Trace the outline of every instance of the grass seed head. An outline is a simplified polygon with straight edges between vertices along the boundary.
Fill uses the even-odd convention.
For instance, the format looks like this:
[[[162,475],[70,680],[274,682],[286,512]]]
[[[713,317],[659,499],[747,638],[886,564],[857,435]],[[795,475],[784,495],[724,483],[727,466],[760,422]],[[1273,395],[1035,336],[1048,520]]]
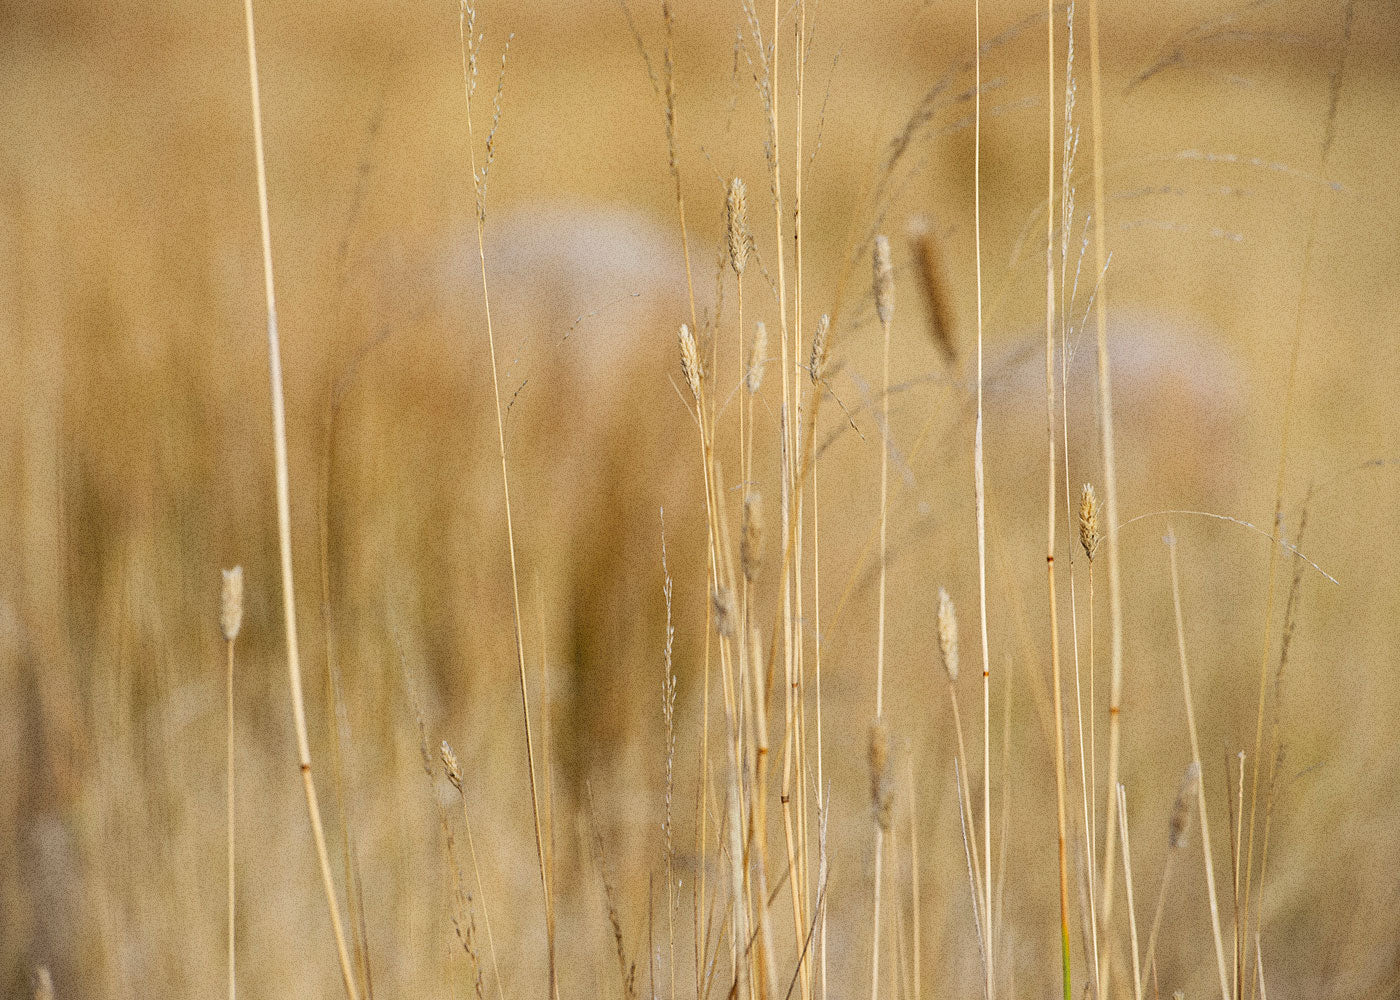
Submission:
[[[953,601],[945,589],[940,586],[937,616],[937,627],[939,643],[943,664],[950,682],[956,682],[958,674],[958,637],[956,616]]]
[[[728,191],[726,204],[728,253],[730,265],[737,277],[742,275],[746,266],[750,243],[750,236],[747,223],[746,190],[744,182],[740,178],[736,177],[731,180]]]
[[[240,632],[243,613],[243,573],[241,565],[233,568],[222,570],[221,605],[220,624],[223,637],[231,643],[235,640]]]
[[[1092,562],[1102,538],[1099,527],[1099,502],[1091,485],[1085,482],[1082,490],[1079,514],[1080,541],[1088,559]]]
[[[745,578],[751,583],[755,582],[761,565],[763,536],[762,511],[761,495],[755,490],[751,490],[745,495],[743,516],[743,530],[741,538],[741,558]]]
[[[687,324],[681,323],[679,331],[679,340],[682,369],[693,396],[697,403],[700,399],[702,370],[700,362],[699,353],[695,338]]]
[[[957,350],[952,338],[953,331],[950,300],[944,277],[936,240],[930,220],[922,215],[910,220],[908,230],[918,278],[929,312],[929,334],[949,364],[957,360]]]
[[[713,592],[713,601],[715,612],[715,627],[722,638],[733,638],[736,631],[736,618],[735,603],[733,591],[728,586],[721,586]]]
[[[458,760],[453,749],[447,741],[443,740],[440,747],[440,755],[446,776],[456,789],[462,790],[462,778]]]
[[[766,325],[761,321],[757,321],[753,340],[752,340],[745,381],[746,389],[750,395],[756,395],[761,386],[767,349],[767,338]]]
[[[1174,849],[1184,845],[1189,825],[1191,798],[1195,793],[1200,774],[1199,765],[1193,761],[1184,774],[1172,811],[1169,823],[1169,846]]]
[[[813,340],[809,371],[810,376],[814,384],[819,384],[825,377],[827,365],[829,361],[829,334],[830,318],[828,314],[822,314],[819,318]]]
[[[868,748],[870,775],[870,788],[874,818],[882,830],[888,832],[891,826],[893,790],[890,772],[889,733],[888,728],[882,717],[877,717],[871,722]]]
[[[877,314],[882,324],[887,325],[892,321],[894,306],[894,278],[889,241],[885,235],[878,235],[875,240],[873,259],[873,285]]]

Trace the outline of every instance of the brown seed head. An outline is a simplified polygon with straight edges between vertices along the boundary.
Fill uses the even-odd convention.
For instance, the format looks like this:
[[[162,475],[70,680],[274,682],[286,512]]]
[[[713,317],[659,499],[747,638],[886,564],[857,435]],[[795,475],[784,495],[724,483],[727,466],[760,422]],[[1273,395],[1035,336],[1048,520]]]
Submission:
[[[751,584],[756,580],[761,563],[762,555],[763,532],[761,495],[756,491],[751,490],[745,495],[744,506],[743,532],[741,538],[741,559],[745,577]]]
[[[893,789],[890,773],[889,750],[889,732],[883,718],[878,717],[871,722],[869,734],[869,747],[870,789],[875,820],[883,831],[888,832],[891,826]]]
[[[243,612],[243,572],[241,566],[236,566],[230,570],[222,570],[221,605],[220,626],[224,638],[231,643],[236,639],[240,631]]]
[[[462,787],[462,778],[457,757],[449,743],[443,739],[440,748],[440,755],[446,775],[449,781],[460,791]]]
[[[766,326],[762,321],[757,321],[755,329],[755,334],[751,344],[745,381],[746,389],[750,395],[756,394],[761,386],[764,370],[767,346],[767,339]]]
[[[878,235],[875,240],[873,259],[873,285],[877,314],[882,324],[887,325],[892,321],[894,305],[894,278],[889,241],[885,235]]]
[[[1080,537],[1081,544],[1088,558],[1092,562],[1102,538],[1098,524],[1099,503],[1091,484],[1085,483],[1082,490],[1079,515]]]
[[[730,265],[737,277],[742,275],[745,269],[750,244],[750,236],[747,223],[746,200],[746,188],[744,182],[736,176],[730,183],[727,196],[727,234]]]
[[[1169,823],[1169,847],[1178,848],[1184,845],[1189,826],[1191,799],[1195,793],[1200,774],[1199,765],[1193,761],[1188,767],[1184,775],[1174,804]]]
[[[682,323],[679,330],[679,339],[682,369],[693,396],[698,403],[700,398],[702,369],[700,362],[698,349],[694,336],[687,325]]]
[[[950,299],[944,278],[937,243],[930,220],[924,216],[917,216],[908,223],[908,231],[916,266],[916,273],[929,311],[930,335],[948,363],[956,362],[957,350],[952,338],[953,330]]]
[[[944,588],[940,587],[937,617],[937,630],[942,660],[950,682],[956,682],[958,674],[958,637],[956,616],[953,601]]]
[[[712,596],[715,613],[715,623],[718,633],[725,638],[730,638],[734,637],[737,617],[733,592],[729,587],[723,586],[713,592]]]
[[[813,383],[819,383],[824,379],[829,358],[829,347],[828,338],[829,334],[830,318],[828,314],[822,314],[818,321],[812,345],[809,373]]]

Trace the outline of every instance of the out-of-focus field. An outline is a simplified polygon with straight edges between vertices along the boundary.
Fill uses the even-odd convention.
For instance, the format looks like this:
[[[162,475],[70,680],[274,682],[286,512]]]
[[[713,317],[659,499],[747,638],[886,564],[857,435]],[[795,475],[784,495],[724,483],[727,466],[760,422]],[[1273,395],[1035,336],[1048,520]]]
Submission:
[[[297,776],[281,622],[257,207],[240,4],[0,4],[0,383],[0,967],[0,994],[23,995],[46,965],[58,997],[211,995],[225,986],[224,677],[217,570],[241,562],[249,591],[237,671],[238,977],[245,996],[332,996],[340,981]],[[1269,990],[1277,996],[1382,997],[1400,983],[1400,741],[1400,629],[1400,293],[1400,11],[1390,2],[1357,3],[1326,161],[1321,158],[1344,15],[1322,3],[1102,3],[1110,336],[1119,423],[1120,502],[1124,528],[1124,751],[1140,923],[1150,921],[1187,744],[1164,534],[1175,529],[1223,915],[1228,921],[1236,753],[1252,768],[1262,644],[1270,642],[1266,736],[1278,711],[1282,737],[1259,939]],[[485,346],[455,4],[257,4],[274,256],[286,372],[297,583],[313,755],[343,897],[343,831],[350,830],[375,994],[449,996],[472,988],[451,924],[451,882],[434,801],[457,808],[445,780],[423,776],[418,729],[457,748],[505,997],[545,990],[545,936],[517,674],[489,356]],[[662,109],[621,9],[609,0],[481,0],[480,112],[490,110],[500,45],[513,32],[489,184],[487,232],[532,700],[551,787],[562,995],[622,995],[600,866],[617,889],[619,924],[646,993],[672,989],[665,917],[662,524],[675,588],[677,982],[692,997],[696,795],[708,603],[699,446],[674,345],[688,308]],[[972,5],[816,3],[805,112],[803,357],[818,314],[835,308],[835,374],[817,437],[822,626],[801,622],[810,657],[821,642],[831,865],[829,962],[833,996],[868,988],[872,854],[865,732],[873,710],[881,345],[869,290],[868,234],[890,232],[898,275],[889,420],[891,480],[886,698],[898,781],[889,929],[892,998],[913,981],[910,829],[918,831],[923,992],[969,996],[981,989],[933,616],[940,584],[958,600],[963,630],[963,712],[982,777],[972,453],[976,312],[971,113]],[[1044,565],[1044,21],[986,49],[982,168],[994,844],[1004,843],[999,992],[1051,995],[1059,972],[1054,783]],[[725,181],[745,176],[758,253],[745,282],[745,323],[764,318],[777,356],[776,254],[760,106],[739,3],[676,3],[677,134],[699,312],[720,322],[718,385],[736,388],[734,276],[721,269]],[[1158,956],[1161,995],[1218,991],[1196,830],[1171,885]],[[1070,488],[1100,480],[1092,318],[1072,342]],[[932,341],[906,234],[913,218],[930,219],[944,270],[957,359],[947,362]],[[1286,674],[1272,683],[1295,561],[1281,553],[1272,634],[1264,636],[1276,475],[1286,429],[1283,530],[1322,571],[1301,570]],[[769,518],[765,574],[780,570],[777,364],[756,404],[757,478]],[[1075,12],[1078,150],[1068,272],[1073,282],[1092,199],[1086,10]],[[890,140],[945,72],[953,80],[878,204],[870,201]],[[1071,635],[1069,523],[1059,512],[1062,644],[1088,654],[1085,563],[1075,564],[1077,632]],[[1099,777],[1107,724],[1108,590],[1095,563]],[[1035,16],[1034,6],[985,3],[984,42]],[[636,0],[634,19],[659,73],[663,38],[658,6]],[[1098,278],[1088,251],[1071,317],[1078,330]],[[737,481],[732,400],[720,459],[729,488]],[[1072,684],[1067,678],[1073,790],[1080,787]],[[771,582],[754,600],[765,629],[779,607]],[[1071,857],[1084,850],[1077,793],[1071,799]],[[1056,8],[1058,88],[1064,85],[1064,8]],[[1289,354],[1301,321],[1296,389],[1288,410]],[[783,118],[784,184],[791,185],[792,118]],[[1123,932],[1114,986],[1131,991]],[[742,492],[726,488],[736,535]],[[710,891],[724,880],[711,845]],[[331,712],[330,662],[343,709]]]

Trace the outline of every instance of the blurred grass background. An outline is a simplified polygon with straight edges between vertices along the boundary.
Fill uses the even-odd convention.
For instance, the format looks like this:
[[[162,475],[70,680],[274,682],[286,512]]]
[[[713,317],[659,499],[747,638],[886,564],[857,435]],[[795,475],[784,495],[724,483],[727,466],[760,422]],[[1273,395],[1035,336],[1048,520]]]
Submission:
[[[59,996],[210,994],[223,980],[222,676],[217,624],[218,568],[245,565],[250,604],[239,649],[240,982],[253,996],[329,994],[337,979],[295,776],[278,619],[265,349],[241,16],[235,4],[1,4],[0,335],[6,344],[0,597],[0,992],[23,994],[37,965],[51,966]],[[1263,953],[1278,995],[1382,996],[1397,984],[1397,629],[1396,396],[1400,196],[1392,164],[1400,135],[1400,12],[1388,2],[1358,3],[1328,163],[1320,161],[1342,14],[1330,4],[1104,5],[1106,163],[1124,517],[1175,507],[1219,512],[1268,529],[1305,245],[1313,238],[1285,494],[1285,535],[1312,493],[1304,551],[1340,582],[1306,574],[1282,710],[1287,749],[1264,912]],[[329,649],[343,688],[343,805],[359,858],[376,988],[384,994],[445,992],[454,974],[446,881],[412,704],[463,759],[508,992],[543,983],[543,937],[516,685],[490,387],[473,255],[456,5],[370,2],[338,7],[268,0],[258,8],[274,241],[289,399],[296,557],[318,771],[330,782]],[[705,603],[703,494],[673,358],[684,289],[660,102],[614,2],[483,4],[488,53],[514,31],[487,216],[532,668],[548,674],[566,991],[618,990],[584,802],[590,782],[632,945],[645,957],[647,873],[660,870],[661,509],[664,505],[678,626],[680,843],[690,843]],[[917,777],[931,984],[971,989],[977,974],[951,785],[945,697],[934,686],[933,594],[946,583],[975,635],[968,356],[974,326],[970,104],[948,105],[919,137],[881,220],[899,248],[908,219],[927,215],[938,233],[962,358],[946,366],[928,340],[916,284],[901,264],[891,428],[895,462],[890,663],[898,757]],[[982,185],[988,320],[992,663],[1014,670],[1010,772],[993,779],[1015,797],[1005,903],[1014,982],[1040,990],[1053,980],[1053,823],[1040,555],[1037,312],[1043,305],[1034,213],[1043,189],[1043,34],[1027,30],[987,53]],[[885,149],[931,85],[972,52],[970,8],[826,2],[819,6],[808,109],[807,316],[829,309],[852,258],[851,296],[864,294],[868,193]],[[865,410],[878,367],[878,328],[859,301],[839,319],[837,395],[856,417],[822,457],[825,695],[833,750],[832,974],[857,984],[867,955],[868,815],[863,759],[875,601],[860,553],[875,523],[879,429]],[[676,5],[681,159],[701,309],[732,324],[732,283],[715,295],[725,178],[747,177],[761,258],[773,259],[761,120],[734,3]],[[1224,809],[1227,765],[1252,745],[1269,542],[1236,525],[1178,516],[1211,807]],[[1129,667],[1124,771],[1133,810],[1140,898],[1153,898],[1167,812],[1187,758],[1159,516],[1124,529]],[[1200,872],[1194,867],[1168,920],[1163,978],[1203,996],[1213,981]],[[1089,368],[1069,388],[1082,413],[1071,484],[1098,477]],[[1033,8],[986,3],[984,38],[1018,24]],[[638,27],[655,54],[662,42],[656,9],[637,3]],[[772,297],[752,281],[745,316],[773,319]],[[1090,204],[1086,127],[1077,201]],[[325,513],[327,607],[317,548]],[[758,430],[775,439],[776,401]]]

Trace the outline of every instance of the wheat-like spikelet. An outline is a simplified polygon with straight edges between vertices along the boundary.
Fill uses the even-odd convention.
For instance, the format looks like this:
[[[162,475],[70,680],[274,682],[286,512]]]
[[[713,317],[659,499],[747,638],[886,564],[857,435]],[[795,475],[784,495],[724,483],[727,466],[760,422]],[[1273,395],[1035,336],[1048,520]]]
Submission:
[[[230,643],[236,640],[240,631],[243,612],[243,572],[241,566],[236,566],[232,569],[222,571],[221,604],[220,625],[223,638]]]
[[[730,182],[726,203],[727,240],[730,265],[736,276],[742,276],[746,266],[751,239],[747,223],[746,190],[744,182],[736,176]]]
[[[758,321],[755,326],[755,334],[751,344],[749,357],[746,372],[745,387],[750,395],[756,395],[762,384],[767,346],[767,335],[766,326],[762,321]]]
[[[678,335],[683,373],[694,398],[698,404],[701,391],[702,369],[697,344],[688,324],[681,323]]]
[[[881,831],[889,832],[892,820],[893,788],[890,773],[889,750],[889,731],[884,719],[878,717],[871,722],[869,734],[868,756],[870,775],[870,790],[874,817]]]
[[[1080,542],[1088,558],[1092,563],[1102,538],[1099,526],[1099,502],[1091,484],[1085,483],[1082,489],[1079,513]]]
[[[809,369],[810,377],[814,384],[819,384],[824,380],[829,359],[829,336],[830,318],[828,314],[822,314],[819,318],[813,340]]]
[[[440,757],[447,778],[459,792],[462,788],[462,777],[457,756],[448,742],[443,740],[440,746]]]
[[[749,583],[755,582],[761,565],[763,536],[762,511],[761,495],[757,491],[751,490],[745,495],[743,517],[743,530],[741,538],[741,558],[744,575]]]
[[[959,668],[958,655],[958,633],[955,609],[952,599],[944,588],[940,587],[937,615],[937,631],[942,660],[950,682],[956,682]]]
[[[892,321],[894,306],[894,278],[889,241],[885,235],[878,235],[875,240],[873,259],[873,284],[877,315],[882,324],[887,325]]]

